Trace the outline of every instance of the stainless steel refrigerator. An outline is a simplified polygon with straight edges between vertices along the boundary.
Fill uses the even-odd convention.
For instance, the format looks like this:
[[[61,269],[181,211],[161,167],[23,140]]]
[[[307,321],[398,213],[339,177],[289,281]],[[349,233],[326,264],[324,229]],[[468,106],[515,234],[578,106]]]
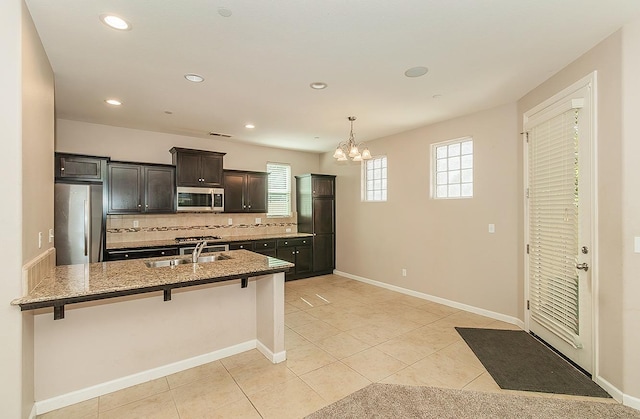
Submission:
[[[54,193],[54,219],[56,258],[57,265],[80,264],[98,262],[102,260],[104,235],[103,226],[103,187],[99,184],[78,184],[56,183]]]

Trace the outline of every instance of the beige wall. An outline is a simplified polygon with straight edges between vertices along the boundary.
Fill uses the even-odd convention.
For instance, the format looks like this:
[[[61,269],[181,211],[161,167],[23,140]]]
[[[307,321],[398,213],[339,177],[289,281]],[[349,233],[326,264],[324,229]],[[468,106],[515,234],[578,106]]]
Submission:
[[[302,152],[237,143],[232,140],[207,139],[102,125],[59,119],[56,128],[56,151],[96,155],[109,156],[114,160],[119,160],[171,164],[171,155],[169,151],[173,146],[228,153],[224,156],[224,169],[266,171],[266,162],[291,163],[292,176],[317,171],[319,163],[319,154]],[[291,200],[295,207],[295,190]]]
[[[0,404],[2,408],[2,414],[12,418],[24,417],[23,410],[23,383],[29,385],[22,372],[22,316],[18,309],[7,303],[21,294],[22,238],[22,193],[20,180],[21,176],[21,120],[22,116],[21,69],[21,13],[22,1],[18,0],[0,1],[0,63],[0,91],[2,95],[0,102],[0,128],[2,132],[3,159],[0,165],[0,176],[3,180],[3,203],[0,207],[0,221],[2,228],[0,239],[0,261],[3,273],[0,277],[0,296],[3,302],[0,306],[0,339],[2,346],[0,360],[0,370],[2,374],[0,381]]]
[[[23,33],[23,86],[22,160],[23,228],[23,264],[43,253],[54,245],[48,239],[48,231],[53,228],[53,181],[54,117],[54,76],[32,20],[25,5]],[[38,246],[38,232],[42,233],[42,247]]]
[[[623,391],[624,360],[622,344],[623,340],[622,303],[623,288],[621,267],[622,263],[622,221],[621,216],[622,193],[621,189],[622,181],[621,161],[622,151],[622,83],[621,52],[622,32],[618,31],[541,85],[522,98],[518,103],[518,116],[519,130],[522,126],[523,113],[594,71],[597,71],[597,153],[598,177],[597,181],[599,237],[596,244],[597,260],[592,261],[597,272],[599,289],[598,296],[597,320],[599,339],[598,357],[599,375]],[[518,170],[518,176],[522,177],[522,170]],[[522,156],[521,146],[518,155]]]
[[[520,185],[518,181],[518,141],[515,103],[426,127],[369,142],[373,155],[386,155],[388,159],[388,201],[381,203],[360,202],[360,165],[355,163],[336,163],[329,152],[323,156],[320,171],[337,175],[337,270],[521,319],[523,315],[517,304],[524,298],[518,289],[518,250],[523,244],[516,239],[519,226],[517,214]],[[470,199],[436,200],[430,198],[430,144],[472,135],[474,142],[474,197]],[[495,224],[496,234],[487,233],[489,223]],[[407,277],[400,276],[403,268],[407,268]]]
[[[53,146],[53,74],[26,6],[21,0],[1,1],[0,14],[2,21],[0,39],[0,60],[2,64],[0,84],[3,99],[0,103],[1,127],[3,134],[3,161],[0,167],[0,175],[3,179],[3,204],[0,208],[0,221],[3,233],[0,237],[0,255],[3,273],[0,283],[0,295],[5,302],[0,310],[2,351],[0,359],[0,369],[2,376],[0,383],[0,402],[3,416],[15,418],[28,417],[32,409],[34,400],[33,338],[33,315],[23,314],[18,309],[5,303],[22,294],[21,268],[23,264],[42,253],[51,246],[45,241],[41,250],[37,245],[37,231],[44,231],[53,226],[52,218],[53,196],[51,153]],[[23,187],[23,178],[32,183],[33,188]]]
[[[48,240],[48,230],[53,228],[53,161],[52,156],[54,144],[54,79],[53,72],[26,5],[23,4],[22,33],[22,259],[23,265],[40,256],[53,247],[53,243]],[[34,399],[34,324],[32,312],[23,313],[22,353],[23,383],[23,414],[31,410]],[[42,242],[39,246],[38,232],[42,233]]]
[[[256,283],[252,279],[247,288],[240,288],[240,280],[229,283],[173,290],[171,302],[164,302],[162,292],[107,301],[72,305],[65,308],[65,320],[54,321],[52,309],[35,315],[36,342],[35,346],[36,384],[36,400],[41,401],[109,382],[230,347],[234,345],[256,339]]]
[[[640,400],[640,357],[637,352],[640,345],[640,334],[637,329],[640,322],[640,254],[634,252],[634,237],[640,237],[640,167],[638,160],[640,153],[640,143],[637,122],[640,111],[640,45],[640,21],[623,27],[623,101],[622,186],[622,215],[623,231],[622,235],[623,281],[623,345],[623,357],[625,364],[624,385],[625,393]]]

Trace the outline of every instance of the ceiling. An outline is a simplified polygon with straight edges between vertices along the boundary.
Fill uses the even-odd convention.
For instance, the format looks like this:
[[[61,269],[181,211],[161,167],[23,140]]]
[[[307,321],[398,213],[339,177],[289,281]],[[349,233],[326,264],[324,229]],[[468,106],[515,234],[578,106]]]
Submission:
[[[640,0],[404,0],[400,1],[380,0],[135,0],[26,0],[56,77],[56,113],[59,118],[200,137],[206,142],[212,132],[231,135],[230,140],[319,153],[331,150],[349,134],[348,116],[358,116],[353,128],[357,141],[366,141],[515,101],[626,23],[640,17]],[[117,31],[100,22],[99,15],[111,12],[131,22],[131,30]],[[423,77],[406,78],[404,71],[417,65],[430,69]],[[182,76],[194,72],[206,78],[202,83],[191,83]],[[329,86],[323,90],[312,90],[309,83],[321,81]],[[103,102],[108,98],[120,99],[123,106],[115,107]],[[255,124],[255,129],[244,128],[247,123]]]

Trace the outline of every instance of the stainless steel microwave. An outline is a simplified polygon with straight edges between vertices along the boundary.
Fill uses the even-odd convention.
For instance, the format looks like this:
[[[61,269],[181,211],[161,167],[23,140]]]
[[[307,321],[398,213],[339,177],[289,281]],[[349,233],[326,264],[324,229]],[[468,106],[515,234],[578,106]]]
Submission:
[[[177,211],[194,212],[224,212],[224,189],[220,188],[183,187],[177,187]]]

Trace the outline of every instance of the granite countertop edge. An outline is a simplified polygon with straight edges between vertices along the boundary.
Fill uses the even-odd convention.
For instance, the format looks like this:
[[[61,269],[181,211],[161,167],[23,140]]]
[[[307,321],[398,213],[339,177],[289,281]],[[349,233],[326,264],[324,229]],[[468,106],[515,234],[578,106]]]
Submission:
[[[39,304],[44,307],[46,303],[63,302],[70,299],[95,296],[96,301],[106,294],[155,288],[175,288],[188,287],[189,282],[198,285],[207,282],[234,280],[243,277],[251,277],[288,271],[295,264],[244,250],[225,251],[232,259],[194,265],[186,264],[172,267],[150,268],[145,265],[146,261],[171,259],[176,257],[164,257],[74,265],[56,266],[28,295],[12,300],[11,305],[27,306]],[[141,291],[141,293],[158,291],[159,290]]]

